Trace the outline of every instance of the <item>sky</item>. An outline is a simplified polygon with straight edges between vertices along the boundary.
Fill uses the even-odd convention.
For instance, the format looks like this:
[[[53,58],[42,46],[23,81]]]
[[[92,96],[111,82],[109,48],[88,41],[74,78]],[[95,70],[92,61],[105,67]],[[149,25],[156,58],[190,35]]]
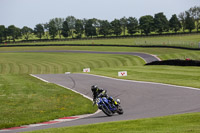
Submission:
[[[34,28],[36,24],[49,22],[50,19],[57,18],[65,18],[68,16],[73,16],[77,18],[77,19],[81,19],[85,18],[87,19],[94,18],[111,21],[115,19],[119,19],[123,17],[136,17],[138,20],[142,16],[146,15],[150,15],[155,16],[153,15],[157,13],[162,12],[166,15],[169,20],[173,14],[178,14],[187,10],[192,7],[196,6],[200,6],[200,0],[0,0],[0,25],[4,25],[7,27],[10,25],[14,25],[17,27],[22,28],[23,26],[27,26],[31,28]]]

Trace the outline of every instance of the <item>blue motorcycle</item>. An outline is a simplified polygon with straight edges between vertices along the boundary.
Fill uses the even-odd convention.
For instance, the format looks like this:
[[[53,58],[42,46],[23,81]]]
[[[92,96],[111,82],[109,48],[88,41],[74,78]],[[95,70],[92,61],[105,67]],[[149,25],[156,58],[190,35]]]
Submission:
[[[121,106],[118,104],[120,104],[120,100],[118,98],[117,101],[118,105],[117,106],[109,100],[108,99],[107,97],[101,97],[101,96],[97,98],[96,101],[98,108],[104,112],[107,116],[111,116],[115,113],[117,113],[121,115],[122,113],[123,115],[123,110]]]

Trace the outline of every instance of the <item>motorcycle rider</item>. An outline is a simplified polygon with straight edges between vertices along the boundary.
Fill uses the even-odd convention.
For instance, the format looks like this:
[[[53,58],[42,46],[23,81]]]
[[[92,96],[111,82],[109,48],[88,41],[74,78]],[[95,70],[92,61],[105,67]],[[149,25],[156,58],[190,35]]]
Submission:
[[[97,104],[96,103],[96,99],[98,95],[99,97],[100,93],[102,97],[106,97],[107,99],[111,101],[111,103],[117,106],[118,106],[118,103],[116,101],[115,102],[113,98],[108,96],[106,93],[107,91],[98,87],[97,85],[93,85],[91,86],[91,90],[93,93],[93,105]]]

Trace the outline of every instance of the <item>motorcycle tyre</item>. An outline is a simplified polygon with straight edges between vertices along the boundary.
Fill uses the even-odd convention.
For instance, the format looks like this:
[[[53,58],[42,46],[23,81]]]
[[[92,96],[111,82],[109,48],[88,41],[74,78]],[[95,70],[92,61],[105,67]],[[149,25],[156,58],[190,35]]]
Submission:
[[[123,111],[122,107],[118,105],[117,109],[117,113],[120,115],[124,114],[123,113]]]
[[[102,106],[101,109],[107,116],[112,116],[113,114],[111,111],[104,106]]]

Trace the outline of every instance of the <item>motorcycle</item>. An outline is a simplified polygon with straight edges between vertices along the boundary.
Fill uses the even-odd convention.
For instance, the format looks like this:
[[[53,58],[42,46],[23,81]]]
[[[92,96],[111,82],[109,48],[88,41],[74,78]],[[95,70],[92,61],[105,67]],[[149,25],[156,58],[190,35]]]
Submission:
[[[118,105],[117,106],[105,97],[98,96],[96,100],[97,105],[99,109],[103,111],[107,116],[111,116],[115,113],[117,113],[121,115],[122,113],[123,115],[123,110],[121,106],[118,104],[120,104],[120,100],[118,98],[117,101]]]

